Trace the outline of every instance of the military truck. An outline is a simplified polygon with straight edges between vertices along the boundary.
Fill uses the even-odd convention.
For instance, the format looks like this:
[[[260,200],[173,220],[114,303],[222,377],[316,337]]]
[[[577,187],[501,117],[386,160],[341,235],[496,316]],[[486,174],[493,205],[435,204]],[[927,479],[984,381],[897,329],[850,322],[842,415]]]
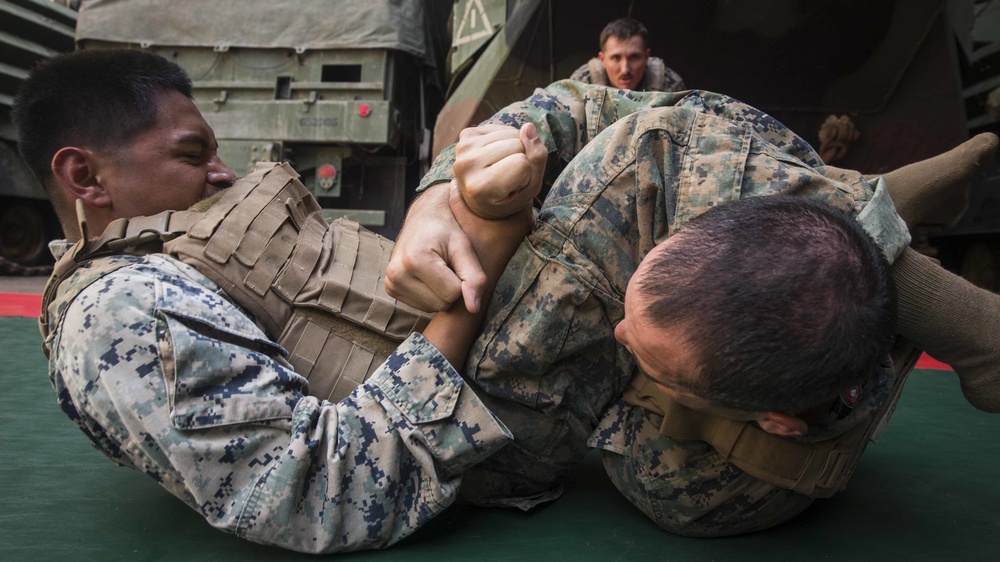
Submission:
[[[95,0],[83,2],[76,38],[79,48],[122,47],[149,49],[178,62],[193,76],[196,102],[218,134],[222,156],[240,175],[264,158],[290,161],[332,216],[347,215],[390,237],[397,231],[414,186],[430,157],[456,140],[459,131],[572,71],[597,53],[599,30],[614,17],[634,16],[650,27],[650,49],[685,78],[687,86],[726,93],[765,110],[820,147],[819,131],[829,115],[844,116],[859,134],[833,164],[875,174],[940,153],[980,131],[998,131],[998,116],[989,110],[988,96],[1000,85],[1000,0],[763,0],[754,2],[650,0],[611,3],[600,0],[387,0],[363,3],[340,0]],[[969,208],[957,225],[948,226],[963,209],[962,197],[914,231],[917,247],[984,286],[997,290],[1000,237],[1000,172],[993,165],[972,190]]]
[[[451,87],[434,131],[434,153],[454,142],[461,128],[481,121],[509,103],[527,97],[537,87],[566,77],[598,52],[598,35],[607,22],[626,15],[641,20],[650,30],[649,48],[685,79],[686,86],[724,93],[767,111],[819,148],[821,127],[829,116],[845,116],[859,136],[846,146],[846,153],[831,164],[876,174],[938,154],[978,132],[1000,130],[986,99],[1000,84],[1000,2],[971,0],[870,0],[654,1],[606,2],[598,0],[457,0],[452,14]],[[917,248],[992,290],[1000,289],[1000,175],[994,162],[972,189],[969,208],[957,226],[946,226],[963,213],[964,199],[959,197],[914,231]]]
[[[40,273],[45,271],[38,266],[52,261],[46,242],[61,235],[60,227],[44,191],[18,156],[16,148],[16,133],[10,119],[10,109],[18,86],[36,63],[59,53],[73,50],[76,12],[64,6],[47,0],[0,0],[0,273]]]
[[[436,60],[443,57],[449,2],[410,0],[359,2],[347,0],[131,0],[82,2],[75,39],[79,49],[122,47],[150,50],[178,63],[193,78],[195,102],[217,134],[220,155],[239,177],[249,172],[259,160],[289,161],[325,209],[326,217],[347,216],[386,236],[394,237],[401,225],[405,209],[428,159],[432,122],[443,100],[442,71]]]

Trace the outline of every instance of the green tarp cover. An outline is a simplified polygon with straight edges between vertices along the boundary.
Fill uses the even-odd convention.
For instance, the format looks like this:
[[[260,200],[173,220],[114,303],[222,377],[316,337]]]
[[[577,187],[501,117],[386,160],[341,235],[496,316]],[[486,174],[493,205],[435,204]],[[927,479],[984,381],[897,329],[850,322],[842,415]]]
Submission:
[[[76,34],[77,43],[92,40],[153,46],[285,48],[300,50],[359,48],[383,48],[400,50],[421,57],[425,56],[424,5],[419,0],[91,0],[83,3],[80,9]]]

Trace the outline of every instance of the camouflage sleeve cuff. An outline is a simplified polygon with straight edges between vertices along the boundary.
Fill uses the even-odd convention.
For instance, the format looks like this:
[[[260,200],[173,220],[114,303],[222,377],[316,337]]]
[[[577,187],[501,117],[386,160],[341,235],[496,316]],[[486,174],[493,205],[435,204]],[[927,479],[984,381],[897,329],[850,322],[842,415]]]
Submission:
[[[512,435],[500,420],[489,410],[438,350],[419,333],[413,333],[396,350],[366,384],[377,388],[388,403],[382,403],[386,410],[397,422],[411,426],[446,474],[457,475],[492,454],[512,439]]]
[[[455,159],[455,145],[453,144],[442,151],[435,160],[431,168],[421,181],[416,190],[419,194],[434,184],[445,182],[449,182],[454,178],[453,167]]]
[[[870,181],[875,193],[858,214],[856,219],[878,246],[890,264],[903,252],[910,242],[911,238],[907,225],[897,213],[887,191],[884,181],[880,177]]]

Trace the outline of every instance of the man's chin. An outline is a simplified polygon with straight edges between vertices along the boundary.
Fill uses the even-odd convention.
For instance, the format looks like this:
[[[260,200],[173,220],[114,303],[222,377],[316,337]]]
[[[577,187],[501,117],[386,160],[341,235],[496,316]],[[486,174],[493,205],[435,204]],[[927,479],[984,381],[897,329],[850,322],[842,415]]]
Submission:
[[[617,85],[618,89],[633,89],[636,84],[636,81],[631,79],[625,80],[619,79]]]

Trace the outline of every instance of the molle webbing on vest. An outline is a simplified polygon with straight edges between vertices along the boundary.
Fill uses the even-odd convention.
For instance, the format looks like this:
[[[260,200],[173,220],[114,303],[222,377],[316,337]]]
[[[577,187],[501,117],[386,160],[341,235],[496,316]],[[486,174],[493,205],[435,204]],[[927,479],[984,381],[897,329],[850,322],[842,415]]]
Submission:
[[[319,213],[319,205],[287,164],[262,163],[239,185],[229,189],[189,230],[187,235],[164,244],[164,251],[193,266],[219,284],[236,301],[265,326],[265,331],[290,352],[289,361],[298,373],[310,379],[310,395],[338,401],[372,373],[412,331],[421,330],[429,320],[429,316],[390,298],[384,288],[384,273],[393,243],[360,227],[356,222],[342,219],[328,225]]]
[[[51,290],[79,264],[98,257],[119,253],[140,254],[163,251],[192,266],[219,285],[232,300],[250,313],[270,337],[289,351],[289,361],[296,372],[310,380],[310,394],[323,399],[340,400],[372,373],[411,332],[423,329],[431,317],[389,297],[384,288],[384,273],[393,243],[360,227],[356,222],[342,219],[329,224],[321,217],[319,205],[287,164],[259,163],[253,172],[225,191],[208,209],[172,212],[115,221],[98,240],[77,246],[67,254],[68,263],[56,270],[60,276]]]
[[[892,353],[896,378],[889,396],[872,417],[837,437],[820,442],[804,442],[768,433],[752,422],[738,421],[690,409],[671,399],[648,376],[637,374],[623,396],[626,402],[662,415],[661,434],[680,440],[700,440],[709,444],[728,461],[759,480],[817,498],[829,497],[844,488],[854,471],[867,444],[878,439],[896,406],[905,380],[919,356],[919,351],[904,343],[898,343]]]
[[[141,255],[162,251],[162,242],[183,235],[192,222],[200,216],[185,212],[166,211],[155,215],[116,220],[109,224],[104,233],[96,239],[89,241],[87,224],[82,202],[77,200],[77,213],[82,238],[56,262],[45,287],[39,321],[39,328],[44,342],[51,330],[51,320],[48,307],[56,297],[57,290],[61,283],[82,265],[99,258],[120,254]],[[90,274],[96,279],[130,263],[117,261],[96,266],[92,264]],[[49,351],[43,347],[47,356]]]

